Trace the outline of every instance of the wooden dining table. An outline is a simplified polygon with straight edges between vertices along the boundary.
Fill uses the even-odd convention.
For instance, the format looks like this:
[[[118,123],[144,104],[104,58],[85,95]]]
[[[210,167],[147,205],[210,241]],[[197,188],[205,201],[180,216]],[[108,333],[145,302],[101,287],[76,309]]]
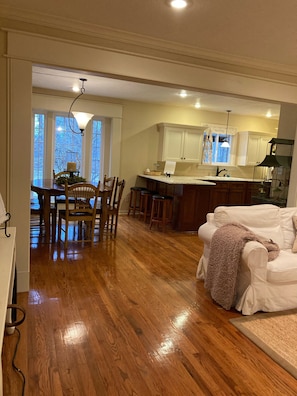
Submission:
[[[43,199],[39,201],[43,203],[43,216],[45,231],[45,243],[55,242],[53,236],[51,233],[50,208],[51,206],[51,197],[65,195],[65,186],[56,184],[54,179],[36,179],[31,181],[31,191],[37,193],[39,198]],[[113,191],[106,189],[99,192],[99,196],[101,204],[100,216],[100,220],[99,239],[100,240],[108,217],[107,210],[107,204]]]

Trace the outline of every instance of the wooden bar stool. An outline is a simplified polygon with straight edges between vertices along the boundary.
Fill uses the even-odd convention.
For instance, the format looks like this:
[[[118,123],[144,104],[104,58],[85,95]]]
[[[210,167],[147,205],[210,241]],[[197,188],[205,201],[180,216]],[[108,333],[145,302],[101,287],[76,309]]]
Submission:
[[[139,214],[140,207],[140,197],[141,191],[147,190],[148,189],[141,187],[137,187],[135,186],[130,188],[130,199],[128,212],[128,216],[129,216],[131,211],[132,211],[134,218],[137,211]]]
[[[152,200],[153,195],[156,195],[157,193],[156,191],[144,190],[140,192],[140,202],[139,217],[140,221],[143,215],[143,221],[145,222],[149,219],[150,219],[151,214]]]
[[[165,232],[167,224],[172,222],[173,210],[173,198],[172,196],[162,195],[153,195],[152,198],[152,205],[150,221],[150,230],[154,222],[158,225],[162,225],[162,229],[164,233]]]

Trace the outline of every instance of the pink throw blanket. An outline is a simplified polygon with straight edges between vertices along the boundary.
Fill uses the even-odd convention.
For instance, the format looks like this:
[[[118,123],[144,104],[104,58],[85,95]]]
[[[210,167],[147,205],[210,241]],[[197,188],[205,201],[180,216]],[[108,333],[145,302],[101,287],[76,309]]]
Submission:
[[[244,226],[238,223],[228,223],[219,228],[214,234],[210,246],[210,254],[205,282],[205,288],[210,291],[212,298],[225,309],[228,310],[235,305],[236,297],[236,285],[237,277],[242,251],[247,241],[257,241],[263,244],[268,249],[268,260],[270,261],[276,258],[279,254],[279,246],[271,240],[267,240],[255,234],[250,230]]]

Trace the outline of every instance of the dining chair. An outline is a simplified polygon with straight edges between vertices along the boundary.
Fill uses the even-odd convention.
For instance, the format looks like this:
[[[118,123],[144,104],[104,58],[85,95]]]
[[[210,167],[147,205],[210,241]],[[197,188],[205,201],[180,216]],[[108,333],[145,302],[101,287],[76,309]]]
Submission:
[[[66,199],[65,195],[54,196],[54,202],[52,202],[53,206],[55,206],[56,212],[59,213],[59,208],[62,204],[62,208],[66,207],[65,206]],[[57,173],[56,174],[54,169],[53,171],[53,179],[54,181],[61,177],[65,176],[68,177],[70,176],[70,171],[61,171]],[[72,200],[71,198],[70,200],[73,205],[74,201],[73,198]]]
[[[30,200],[30,212],[31,216],[38,215],[39,217],[39,228],[40,232],[42,231],[42,227],[44,223],[43,202],[43,196],[39,194],[38,193],[36,199],[35,197]],[[57,211],[55,205],[51,204],[50,208],[50,212],[52,229],[52,239],[55,240],[56,234],[56,227]],[[35,222],[31,222],[32,226]]]
[[[98,226],[99,232],[99,241],[102,240],[104,230],[108,220],[108,210],[112,198],[113,190],[108,188],[106,188],[101,191],[100,191],[99,195],[100,199],[97,200],[96,211],[96,222],[98,219],[99,228]]]
[[[106,223],[106,227],[107,231],[108,232],[115,237],[116,237],[118,221],[119,211],[125,185],[125,181],[124,179],[119,181],[117,177],[117,179],[115,184],[115,188],[112,203],[108,206],[107,210],[107,214],[108,218]]]
[[[56,173],[55,174],[55,170],[53,170],[53,180],[55,180],[60,177],[63,176],[70,176],[70,172],[68,171],[63,171]]]
[[[71,185],[65,184],[65,196],[66,198],[65,203],[66,209],[59,210],[58,225],[58,240],[61,241],[61,231],[63,230],[65,235],[64,246],[66,249],[68,245],[69,223],[72,222],[77,222],[79,226],[78,239],[75,241],[89,241],[93,245],[94,237],[94,231],[96,216],[96,209],[100,188],[100,180],[98,184],[99,185],[95,186],[89,183],[76,183]],[[62,224],[63,219],[65,223],[65,228],[63,229]],[[85,226],[83,229],[83,222]]]
[[[114,194],[114,190],[116,182],[116,177],[107,177],[107,175],[104,175],[103,191],[108,189],[112,190],[112,195],[111,193],[110,202],[112,199]],[[110,203],[109,201],[108,204]]]

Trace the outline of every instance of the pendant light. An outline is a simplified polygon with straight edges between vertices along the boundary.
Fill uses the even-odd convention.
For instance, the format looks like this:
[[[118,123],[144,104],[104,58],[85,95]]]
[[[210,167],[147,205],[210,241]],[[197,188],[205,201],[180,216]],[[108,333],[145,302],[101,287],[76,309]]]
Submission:
[[[229,117],[231,110],[226,110],[227,114],[227,118],[226,133],[226,138],[225,136],[224,141],[221,146],[221,147],[226,148],[230,148],[230,145],[228,141],[228,133],[229,121]]]
[[[72,133],[84,135],[84,131],[87,125],[90,120],[94,115],[94,114],[82,112],[72,112],[72,108],[75,102],[85,93],[85,90],[84,83],[88,80],[84,78],[80,78],[81,83],[82,83],[80,91],[80,93],[73,101],[69,109],[68,115],[69,123],[69,127]],[[77,122],[80,132],[76,132],[71,124],[70,120],[71,118],[71,113],[72,113]]]

